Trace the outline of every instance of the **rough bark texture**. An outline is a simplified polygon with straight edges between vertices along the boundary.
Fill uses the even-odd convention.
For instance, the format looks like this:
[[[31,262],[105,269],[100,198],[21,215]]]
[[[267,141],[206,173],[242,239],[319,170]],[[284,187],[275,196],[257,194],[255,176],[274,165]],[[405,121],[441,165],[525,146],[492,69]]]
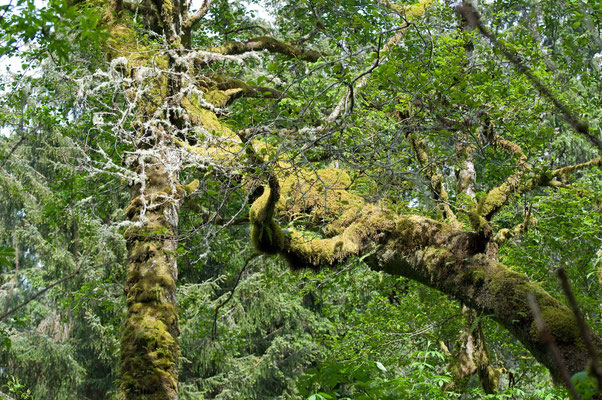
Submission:
[[[121,363],[120,399],[135,400],[174,400],[178,398],[178,360],[180,352],[177,338],[179,334],[176,298],[177,265],[175,253],[177,246],[177,230],[180,200],[184,189],[178,184],[179,160],[175,153],[170,150],[170,142],[162,130],[145,122],[151,120],[157,109],[165,99],[171,97],[180,90],[178,82],[168,78],[161,78],[147,83],[148,96],[136,99],[137,131],[131,135],[135,138],[134,148],[142,149],[135,158],[125,162],[138,178],[137,182],[130,187],[131,202],[126,211],[130,224],[125,233],[128,251],[127,279],[125,290],[127,311],[121,334]],[[126,75],[136,75],[136,68],[156,64],[168,70],[174,63],[171,57],[155,57],[151,52],[143,53],[133,44],[136,34],[123,14],[120,20],[112,14],[107,23],[111,35],[107,51],[108,58],[125,57],[128,61]],[[170,2],[162,4],[160,20],[168,24],[163,27],[169,39],[176,40],[168,18]],[[165,124],[166,128],[170,126],[177,127],[178,121],[166,115],[171,125]],[[140,89],[133,83],[128,92],[133,93]]]

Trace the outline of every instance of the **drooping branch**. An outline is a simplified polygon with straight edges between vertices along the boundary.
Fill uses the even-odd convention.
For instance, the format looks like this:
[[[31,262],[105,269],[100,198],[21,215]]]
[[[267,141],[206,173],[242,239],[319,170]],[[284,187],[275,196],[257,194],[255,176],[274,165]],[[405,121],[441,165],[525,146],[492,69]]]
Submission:
[[[307,61],[314,62],[326,54],[313,50],[298,48],[288,43],[281,41],[269,36],[262,36],[243,42],[238,41],[226,43],[218,47],[209,48],[208,51],[226,55],[237,55],[253,51],[260,51],[265,50],[269,52],[282,54],[292,58],[296,58]]]

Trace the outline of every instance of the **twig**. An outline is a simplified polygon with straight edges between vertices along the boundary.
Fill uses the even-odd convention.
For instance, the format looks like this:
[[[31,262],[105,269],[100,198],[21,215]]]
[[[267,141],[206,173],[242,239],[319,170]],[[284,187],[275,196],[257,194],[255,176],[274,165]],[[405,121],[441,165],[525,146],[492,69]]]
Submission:
[[[233,297],[236,289],[244,272],[248,266],[251,260],[262,254],[260,253],[253,253],[246,259],[244,264],[238,274],[234,284],[230,291],[228,297],[217,306],[215,310],[213,321],[212,335],[212,339],[217,339],[217,321],[219,310],[229,302]]]
[[[591,362],[591,371],[597,380],[599,388],[602,388],[602,369],[599,362],[597,353],[593,343],[591,333],[586,324],[575,297],[571,290],[569,282],[564,268],[560,267],[556,272],[561,282],[562,289],[569,303],[571,309],[577,320],[580,332],[590,356]]]
[[[546,328],[540,309],[535,297],[532,293],[528,293],[528,302],[533,314],[536,326],[540,334],[542,342],[548,346],[551,355],[559,370],[560,375],[574,400],[580,400],[580,397],[571,381],[569,373],[562,359],[562,357],[553,337]]]
[[[0,317],[0,321],[1,321],[8,316],[42,295],[54,287],[72,278],[80,273],[79,267],[74,272],[67,276],[55,282],[43,289],[27,300],[2,314]]]
[[[18,142],[14,145],[10,151],[4,159],[2,163],[1,165],[0,163],[0,168],[3,168],[7,162],[8,160],[16,150],[22,143],[26,138],[26,135],[23,135]]]

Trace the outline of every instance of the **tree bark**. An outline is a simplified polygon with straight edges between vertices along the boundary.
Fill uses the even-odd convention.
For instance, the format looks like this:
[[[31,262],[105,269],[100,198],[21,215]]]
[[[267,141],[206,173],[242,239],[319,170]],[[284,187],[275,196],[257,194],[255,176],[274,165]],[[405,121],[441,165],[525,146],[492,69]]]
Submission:
[[[528,302],[528,294],[532,293],[541,308],[542,316],[562,355],[562,362],[571,374],[585,370],[590,357],[581,338],[578,325],[571,311],[562,303],[551,296],[537,283],[530,282],[527,276],[511,269],[499,262],[496,251],[488,252],[491,242],[487,237],[421,216],[413,215],[398,215],[380,206],[366,204],[357,196],[333,187],[339,182],[339,187],[350,179],[342,171],[330,170],[319,175],[324,188],[316,187],[314,193],[305,188],[320,185],[300,181],[290,182],[291,176],[277,186],[272,183],[251,207],[252,239],[258,249],[271,254],[278,253],[287,259],[292,268],[307,268],[318,269],[339,264],[354,256],[361,256],[370,268],[415,280],[453,297],[469,307],[491,317],[503,326],[529,350],[535,358],[547,367],[555,379],[561,382],[560,366],[555,362],[541,338]],[[337,202],[342,203],[359,217],[342,227],[332,223],[334,236],[322,239],[290,228],[286,236],[269,216],[274,213],[267,209],[274,206],[285,218],[287,210],[298,208],[311,212],[313,218],[327,219],[348,214]],[[593,341],[598,352],[602,349],[602,341],[596,337]],[[325,202],[324,189],[330,188]],[[295,196],[296,192],[304,193],[303,197]]]
[[[175,252],[177,248],[177,225],[179,213],[179,204],[174,198],[175,188],[168,173],[164,157],[144,157],[137,166],[138,171],[145,181],[132,187],[132,200],[127,212],[132,224],[126,232],[127,247],[129,253],[127,279],[125,290],[127,301],[127,314],[123,327],[121,343],[122,369],[122,391],[124,399],[177,399],[177,385],[179,348],[177,339],[179,332],[176,299],[177,266]]]

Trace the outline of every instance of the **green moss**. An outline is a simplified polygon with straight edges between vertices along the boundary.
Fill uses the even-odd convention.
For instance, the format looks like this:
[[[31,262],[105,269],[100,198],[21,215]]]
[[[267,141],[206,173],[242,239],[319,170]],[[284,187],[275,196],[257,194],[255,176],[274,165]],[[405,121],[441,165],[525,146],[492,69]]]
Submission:
[[[573,314],[565,307],[559,305],[541,306],[541,314],[545,324],[546,328],[554,338],[557,344],[573,343],[577,340],[580,340],[580,334],[576,320]],[[534,322],[531,328],[531,335],[539,335],[539,333]]]
[[[225,107],[230,97],[226,92],[219,90],[212,90],[204,93],[204,99],[211,104],[216,107]]]
[[[493,213],[503,206],[507,200],[509,195],[512,191],[512,189],[508,183],[505,183],[493,189],[484,197],[480,200],[478,207],[478,214],[481,216],[490,217],[492,213]]]
[[[122,335],[122,384],[125,390],[132,394],[155,393],[153,398],[172,399],[177,391],[177,358],[179,354],[176,341],[169,331],[168,325],[155,315],[155,309],[147,306],[140,306],[135,314],[130,312],[126,320]]]
[[[345,171],[333,168],[325,168],[316,172],[312,171],[302,171],[282,179],[280,199],[277,206],[278,210],[293,219],[303,214],[308,214],[310,220],[321,223],[328,222],[324,230],[327,235],[341,234],[345,227],[355,220],[364,207],[365,203],[362,197],[351,193],[347,190],[352,184],[351,179]]]

